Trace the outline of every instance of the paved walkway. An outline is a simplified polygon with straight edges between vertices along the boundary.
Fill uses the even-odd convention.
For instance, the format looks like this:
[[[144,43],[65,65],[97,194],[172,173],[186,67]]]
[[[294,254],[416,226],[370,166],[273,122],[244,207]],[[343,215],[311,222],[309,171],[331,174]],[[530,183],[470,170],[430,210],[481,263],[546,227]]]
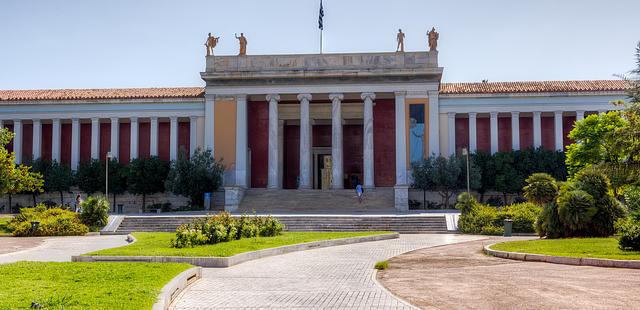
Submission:
[[[125,239],[127,237],[119,234],[114,236],[83,236],[38,238],[43,242],[36,246],[25,250],[4,254],[0,254],[0,263],[9,263],[19,261],[51,261],[56,262],[71,261],[72,256],[103,249],[122,246],[128,244]],[[10,237],[0,238],[0,247],[3,247],[11,242],[16,242]]]
[[[496,258],[482,254],[481,250],[484,244],[496,242],[487,240],[455,244],[436,248],[423,249],[395,257],[389,261],[390,268],[378,274],[379,281],[392,292],[423,309],[613,309],[640,309],[640,295],[638,291],[640,284],[640,270],[630,269],[563,265],[546,263],[526,262]]]
[[[472,236],[435,234],[437,235],[403,235],[398,239],[364,243],[318,249],[286,254],[248,262],[228,268],[203,270],[203,278],[188,289],[173,305],[174,309],[244,309],[248,308],[277,309],[411,309],[411,306],[394,297],[375,281],[373,265],[378,261],[384,260],[405,252],[421,248],[479,239],[483,237]]]

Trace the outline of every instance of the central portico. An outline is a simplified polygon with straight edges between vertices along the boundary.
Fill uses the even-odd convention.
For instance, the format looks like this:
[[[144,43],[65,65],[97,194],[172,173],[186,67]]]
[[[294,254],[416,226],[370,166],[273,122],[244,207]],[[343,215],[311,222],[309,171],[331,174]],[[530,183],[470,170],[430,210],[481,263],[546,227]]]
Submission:
[[[424,131],[429,133],[424,146],[424,154],[439,153],[439,129],[438,92],[443,69],[438,66],[437,51],[424,52],[366,53],[302,55],[276,55],[206,56],[206,71],[200,74],[206,83],[204,147],[214,149],[217,158],[223,158],[227,168],[224,184],[237,188],[240,200],[244,189],[251,188],[286,189],[337,189],[352,188],[359,183],[366,188],[383,187],[395,187],[396,209],[407,210],[409,156],[408,152],[409,104],[422,103]]]

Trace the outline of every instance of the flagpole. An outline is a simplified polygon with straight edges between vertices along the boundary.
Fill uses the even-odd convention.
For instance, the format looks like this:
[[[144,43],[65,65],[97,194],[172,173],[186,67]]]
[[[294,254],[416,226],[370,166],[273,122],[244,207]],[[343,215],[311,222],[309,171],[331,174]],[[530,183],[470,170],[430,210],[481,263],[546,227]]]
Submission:
[[[324,53],[323,52],[323,31],[321,28],[320,35],[320,54]]]

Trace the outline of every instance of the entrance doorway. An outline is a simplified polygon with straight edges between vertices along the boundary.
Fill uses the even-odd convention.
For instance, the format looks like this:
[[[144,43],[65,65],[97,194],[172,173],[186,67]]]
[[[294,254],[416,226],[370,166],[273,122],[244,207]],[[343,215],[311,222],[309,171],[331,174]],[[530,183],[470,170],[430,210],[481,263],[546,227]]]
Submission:
[[[332,164],[331,149],[323,147],[313,147],[313,188],[325,190],[326,189],[330,189],[332,184]]]

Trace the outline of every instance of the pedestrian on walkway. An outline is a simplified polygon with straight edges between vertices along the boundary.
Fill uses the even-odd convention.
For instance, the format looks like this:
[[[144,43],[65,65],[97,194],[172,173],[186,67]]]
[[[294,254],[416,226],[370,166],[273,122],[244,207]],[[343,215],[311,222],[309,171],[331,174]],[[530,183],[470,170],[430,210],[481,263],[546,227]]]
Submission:
[[[361,184],[358,184],[356,187],[356,193],[358,197],[359,203],[361,204],[363,199],[364,191],[364,190]]]
[[[77,194],[75,201],[75,212],[81,213],[82,211],[82,207],[81,205],[83,201],[80,194]]]

